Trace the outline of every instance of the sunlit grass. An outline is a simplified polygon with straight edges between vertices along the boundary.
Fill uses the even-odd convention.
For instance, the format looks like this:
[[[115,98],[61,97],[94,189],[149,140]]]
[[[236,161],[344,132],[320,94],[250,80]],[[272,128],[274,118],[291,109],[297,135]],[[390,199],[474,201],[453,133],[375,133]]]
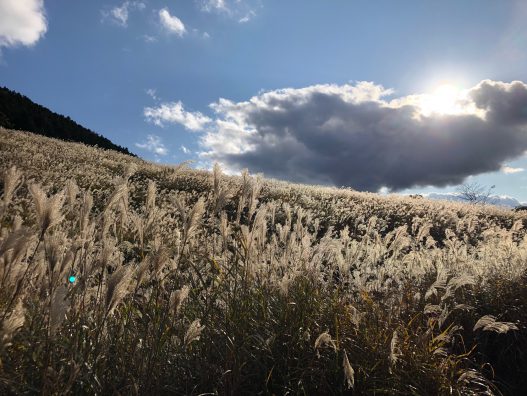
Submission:
[[[527,387],[526,373],[527,247],[523,215],[495,208],[395,197],[391,198],[345,190],[288,184],[252,176],[226,177],[217,166],[212,173],[177,167],[157,166],[125,155],[0,129],[0,169],[2,173],[0,215],[0,393],[87,394],[258,394],[443,394],[517,394]]]

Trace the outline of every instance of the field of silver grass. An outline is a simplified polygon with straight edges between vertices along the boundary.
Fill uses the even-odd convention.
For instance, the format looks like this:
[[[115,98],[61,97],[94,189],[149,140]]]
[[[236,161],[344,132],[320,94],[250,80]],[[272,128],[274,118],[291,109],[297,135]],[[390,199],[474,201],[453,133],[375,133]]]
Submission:
[[[0,394],[91,394],[320,394],[481,395],[519,394],[527,385],[527,244],[525,215],[496,208],[360,193],[349,190],[289,184],[243,173],[241,177],[225,176],[217,165],[212,173],[181,167],[160,166],[113,152],[0,129]]]

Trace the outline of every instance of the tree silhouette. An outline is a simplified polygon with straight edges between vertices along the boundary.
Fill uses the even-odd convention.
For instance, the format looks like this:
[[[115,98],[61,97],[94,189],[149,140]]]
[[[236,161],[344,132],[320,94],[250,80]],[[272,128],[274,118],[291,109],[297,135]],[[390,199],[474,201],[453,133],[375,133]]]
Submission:
[[[487,187],[480,184],[476,182],[468,182],[461,185],[458,189],[459,197],[465,201],[472,204],[481,204],[483,205],[492,203],[491,193],[495,186]]]
[[[128,149],[115,144],[108,139],[78,124],[70,118],[53,112],[46,108],[33,102],[27,97],[9,89],[4,87],[0,87],[0,126],[9,129],[14,129],[32,132],[38,134],[67,141],[81,142],[85,144],[115,151],[134,156]]]

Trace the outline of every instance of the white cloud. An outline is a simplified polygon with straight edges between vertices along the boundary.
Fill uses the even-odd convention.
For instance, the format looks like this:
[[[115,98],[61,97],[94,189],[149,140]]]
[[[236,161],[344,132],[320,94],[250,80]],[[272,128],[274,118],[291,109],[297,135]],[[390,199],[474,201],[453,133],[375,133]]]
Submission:
[[[43,0],[0,0],[0,47],[10,47],[19,45],[30,46],[35,44],[47,31],[47,23]]]
[[[145,91],[147,95],[151,97],[152,99],[156,100],[160,99],[157,97],[157,93],[156,89],[154,89],[150,88]]]
[[[144,149],[157,155],[163,156],[169,154],[167,149],[162,142],[160,137],[155,135],[148,135],[146,142],[140,143],[135,143],[135,146],[139,148]]]
[[[168,123],[175,123],[183,125],[187,129],[193,131],[199,131],[205,129],[203,128],[213,120],[199,112],[189,112],[185,110],[181,101],[175,102],[163,103],[157,107],[146,107],[144,110],[144,115],[149,122],[153,122],[155,125],[162,126]]]
[[[516,168],[507,166],[503,166],[501,169],[502,172],[506,174],[512,174],[519,173],[524,171],[524,168]]]
[[[225,15],[241,23],[249,22],[252,18],[256,16],[256,9],[262,7],[261,0],[201,0],[199,3],[202,11],[210,13],[216,13]]]
[[[142,10],[146,8],[145,2],[137,1],[124,1],[120,6],[116,6],[108,10],[102,10],[103,20],[109,20],[114,23],[120,26],[125,27],[127,26],[129,17],[130,10]]]
[[[160,22],[164,29],[170,33],[173,33],[181,37],[186,33],[186,28],[182,21],[177,17],[170,14],[168,8],[164,8],[159,11],[159,18]]]
[[[157,38],[153,36],[146,34],[142,36],[144,37],[143,38],[146,43],[152,43],[157,41]]]
[[[253,10],[249,10],[245,15],[238,20],[239,23],[246,23],[250,21],[256,14]]]
[[[246,101],[238,102],[221,99],[209,106],[217,114],[201,138],[201,158],[219,162],[233,170],[248,168],[253,172],[263,172],[271,177],[301,182],[351,186],[360,190],[377,191],[385,186],[391,191],[420,186],[443,186],[460,184],[469,176],[506,169],[515,172],[520,168],[505,167],[506,161],[518,158],[527,150],[527,84],[520,81],[507,82],[484,80],[472,88],[460,93],[454,104],[445,102],[444,97],[420,94],[390,99],[393,91],[371,82],[339,85],[331,84],[317,85],[296,89],[289,88],[260,93]]]
[[[190,154],[191,152],[186,146],[182,145],[180,147],[184,154]]]
[[[113,19],[116,23],[122,26],[126,26],[127,25],[128,17],[128,4],[126,1],[122,6],[118,7],[116,7],[110,10],[109,14]]]
[[[206,12],[220,11],[224,12],[228,12],[229,10],[224,0],[203,0],[201,3],[201,9]]]

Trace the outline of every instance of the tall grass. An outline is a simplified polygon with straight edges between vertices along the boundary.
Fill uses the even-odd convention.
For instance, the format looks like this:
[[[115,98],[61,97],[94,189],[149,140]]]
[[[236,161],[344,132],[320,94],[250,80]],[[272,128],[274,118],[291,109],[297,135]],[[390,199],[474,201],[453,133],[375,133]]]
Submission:
[[[217,165],[212,173],[158,166],[119,154],[4,130],[0,132],[0,170],[3,174],[0,219],[0,393],[87,394],[342,394],[437,394],[480,395],[519,394],[526,388],[527,242],[522,215],[491,208],[379,196],[329,188],[293,185],[243,174],[240,178],[224,176]]]

